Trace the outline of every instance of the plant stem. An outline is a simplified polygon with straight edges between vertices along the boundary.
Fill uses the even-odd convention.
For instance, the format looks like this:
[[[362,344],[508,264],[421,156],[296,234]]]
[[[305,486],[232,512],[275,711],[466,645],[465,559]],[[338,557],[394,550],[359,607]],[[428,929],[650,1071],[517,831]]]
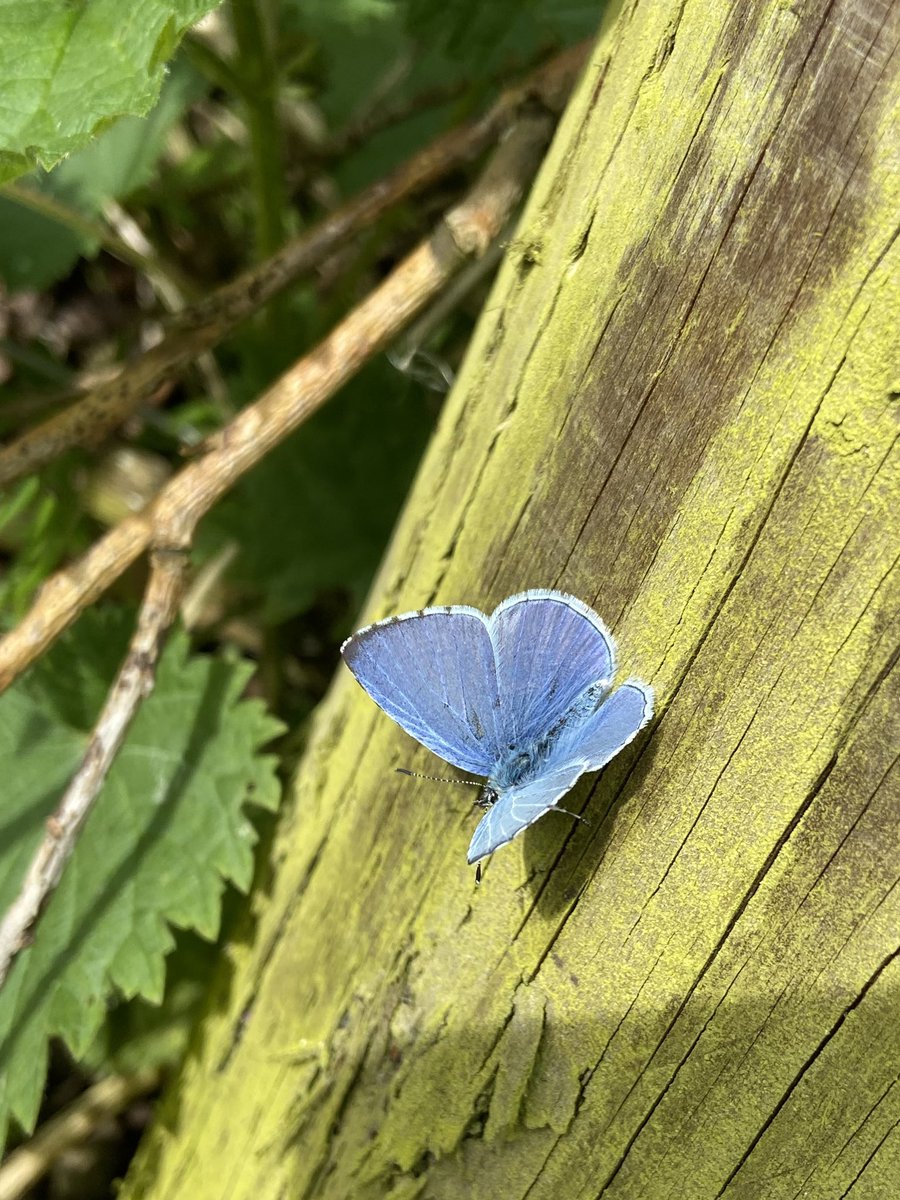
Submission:
[[[156,1089],[160,1082],[160,1071],[148,1069],[132,1076],[112,1076],[97,1083],[61,1112],[47,1120],[33,1137],[11,1153],[0,1168],[0,1200],[20,1200],[50,1170],[64,1152],[87,1141],[98,1124],[120,1113],[137,1098]]]
[[[247,101],[249,96],[245,79],[205,40],[193,32],[185,38],[182,44],[183,50],[191,64],[214,85],[242,100]]]
[[[276,69],[258,0],[231,0],[232,22],[238,50],[237,72],[243,81],[243,93],[251,145],[251,171],[256,210],[256,256],[260,259],[272,254],[284,241],[285,194],[281,134],[275,99]]]
[[[148,275],[158,269],[156,264],[98,221],[87,216],[53,196],[34,187],[18,183],[6,183],[0,189],[0,195],[37,213],[69,229],[81,237],[98,243],[113,256],[122,262]]]

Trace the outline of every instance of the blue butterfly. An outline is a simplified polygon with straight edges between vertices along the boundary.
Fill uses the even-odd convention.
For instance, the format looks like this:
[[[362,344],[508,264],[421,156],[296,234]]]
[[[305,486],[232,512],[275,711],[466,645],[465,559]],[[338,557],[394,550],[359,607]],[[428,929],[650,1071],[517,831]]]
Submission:
[[[489,616],[469,606],[432,607],[382,620],[353,634],[340,648],[346,664],[374,701],[409,734],[449,763],[465,771],[487,777],[479,802],[485,813],[474,832],[467,861],[473,864],[507,843],[556,805],[584,772],[599,770],[636,736],[653,716],[653,691],[647,684],[631,678],[609,694],[615,671],[615,643],[599,617],[577,597],[538,588],[508,597]]]

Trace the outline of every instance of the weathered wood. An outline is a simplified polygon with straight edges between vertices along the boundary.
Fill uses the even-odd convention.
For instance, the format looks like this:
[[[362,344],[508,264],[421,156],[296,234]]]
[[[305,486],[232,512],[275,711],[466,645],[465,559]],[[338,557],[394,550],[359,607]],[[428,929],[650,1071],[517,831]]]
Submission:
[[[899,5],[871,0],[637,2],[608,27],[556,140],[373,591],[368,618],[437,601],[490,605],[523,586],[562,586],[596,605],[620,638],[624,669],[651,678],[659,693],[659,719],[601,778],[582,781],[568,800],[591,818],[589,828],[550,815],[491,861],[477,890],[464,856],[475,815],[452,790],[395,776],[394,766],[434,767],[342,671],[321,713],[276,845],[272,878],[246,942],[236,946],[213,1013],[132,1178],[128,1197],[505,1198],[880,1198],[896,1195],[900,1173],[900,796],[897,785],[898,413]]]

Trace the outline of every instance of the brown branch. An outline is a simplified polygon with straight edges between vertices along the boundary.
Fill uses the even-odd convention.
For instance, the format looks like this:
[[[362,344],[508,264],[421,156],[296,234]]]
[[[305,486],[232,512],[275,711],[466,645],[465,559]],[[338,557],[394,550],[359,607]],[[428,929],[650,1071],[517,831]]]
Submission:
[[[64,1109],[44,1122],[32,1138],[9,1154],[0,1167],[0,1200],[18,1200],[28,1194],[66,1151],[85,1142],[100,1123],[123,1112],[134,1100],[155,1090],[161,1082],[161,1072],[157,1069],[148,1069],[131,1076],[111,1076],[96,1083]]]
[[[445,175],[461,163],[474,160],[514,122],[528,100],[535,97],[550,111],[559,112],[585,59],[587,43],[564,51],[531,75],[523,84],[507,91],[487,113],[477,121],[448,132],[387,177],[279,251],[258,268],[251,269],[183,313],[165,340],[143,354],[113,379],[92,389],[74,404],[19,437],[0,451],[0,488],[48,463],[73,446],[96,442],[123,422],[154,390],[227,335],[232,329],[360,230],[371,224],[398,202]]]
[[[48,584],[24,622],[0,644],[0,678],[5,686],[76,616],[80,606],[76,579],[90,596],[98,594],[98,579],[132,560],[150,540],[153,547],[151,575],[131,646],[98,720],[81,765],[64,796],[29,867],[20,892],[0,924],[0,987],[6,978],[14,958],[29,939],[40,912],[54,888],[141,700],[152,691],[160,649],[177,613],[189,548],[197,523],[226,490],[340,388],[371,357],[382,350],[435,295],[469,258],[483,254],[504,226],[537,166],[554,125],[548,114],[524,116],[504,140],[467,198],[448,213],[439,228],[312,353],[304,358],[208,444],[207,453],[170,481],[145,513],[125,521],[92,550],[56,588],[69,601],[65,610],[48,608],[54,589]]]

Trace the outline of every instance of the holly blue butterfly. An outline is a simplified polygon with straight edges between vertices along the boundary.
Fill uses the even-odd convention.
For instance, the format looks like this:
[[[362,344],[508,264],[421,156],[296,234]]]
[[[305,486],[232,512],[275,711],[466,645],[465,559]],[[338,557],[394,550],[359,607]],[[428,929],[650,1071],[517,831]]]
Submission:
[[[384,619],[353,634],[340,648],[346,664],[373,700],[410,735],[447,762],[467,772],[486,777],[479,804],[485,811],[469,845],[468,862],[475,863],[505,844],[554,807],[583,773],[602,769],[651,720],[654,693],[647,684],[632,678],[610,691],[615,672],[615,642],[599,617],[583,601],[558,591],[536,589],[509,596],[489,616],[470,606],[433,607]]]

